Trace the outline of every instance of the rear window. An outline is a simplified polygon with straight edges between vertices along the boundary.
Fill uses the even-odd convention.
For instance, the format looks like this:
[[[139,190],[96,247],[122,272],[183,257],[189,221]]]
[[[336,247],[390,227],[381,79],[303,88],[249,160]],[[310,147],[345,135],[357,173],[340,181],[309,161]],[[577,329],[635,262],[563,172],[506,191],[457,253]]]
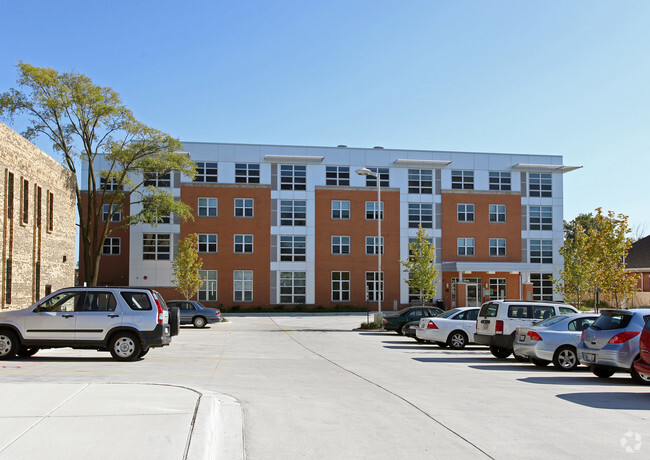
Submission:
[[[591,327],[595,329],[602,330],[609,330],[620,329],[624,328],[628,326],[633,315],[625,314],[614,313],[612,314],[603,314],[595,320]]]
[[[480,310],[479,316],[484,317],[495,317],[497,316],[498,308],[498,304],[488,303],[490,304],[483,304]]]
[[[527,305],[510,305],[508,309],[508,318],[530,318],[530,311]]]
[[[140,311],[147,310],[152,310],[153,308],[147,293],[139,292],[121,292],[121,295],[126,302],[132,310],[136,310]]]
[[[567,318],[566,316],[558,315],[542,321],[535,323],[536,328],[537,327],[548,327],[553,325]]]
[[[560,306],[559,309],[560,314],[572,314],[578,312],[572,308]]]

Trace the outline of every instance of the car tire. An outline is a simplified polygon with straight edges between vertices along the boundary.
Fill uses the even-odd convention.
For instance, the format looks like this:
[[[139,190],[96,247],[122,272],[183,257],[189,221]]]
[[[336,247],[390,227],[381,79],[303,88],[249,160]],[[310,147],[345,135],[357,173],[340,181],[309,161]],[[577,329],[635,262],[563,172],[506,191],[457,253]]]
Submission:
[[[13,332],[5,330],[6,331],[0,331],[0,360],[7,360],[13,358],[16,354],[19,348],[19,344],[18,340]]]
[[[601,378],[608,378],[612,376],[616,371],[611,369],[603,368],[597,368],[593,367],[595,368],[591,368],[592,373],[598,377]]]
[[[142,358],[143,357],[150,351],[151,347],[147,348],[142,348],[138,356],[138,358]]]
[[[169,318],[170,332],[171,336],[178,336],[180,329],[180,318],[179,307],[169,307]]]
[[[551,363],[549,361],[536,358],[530,358],[530,362],[531,362],[536,366],[540,367],[544,367]]]
[[[512,352],[513,357],[516,361],[521,362],[530,362],[530,358],[526,356],[515,354],[517,353]]]
[[[575,370],[579,363],[576,349],[571,346],[563,346],[558,348],[554,354],[553,359],[553,363],[556,368],[563,371],[570,371]]]
[[[119,361],[132,361],[138,358],[140,355],[142,348],[140,341],[133,333],[127,332],[118,332],[110,339],[109,349],[113,358]]]
[[[468,338],[466,334],[462,331],[454,331],[448,336],[447,343],[450,348],[457,350],[464,349],[467,344]]]
[[[201,316],[197,316],[193,318],[192,322],[194,327],[197,328],[202,328],[205,326],[207,322],[205,318]]]
[[[650,385],[650,378],[646,378],[637,372],[633,364],[630,370],[630,374],[634,381],[642,385]],[[638,356],[637,359],[639,359]]]
[[[23,358],[27,358],[32,356],[40,350],[39,348],[35,347],[28,347],[20,346],[16,354],[19,357]]]
[[[398,327],[397,331],[396,331],[398,335],[404,335],[404,329],[406,322]]]
[[[490,346],[490,350],[491,354],[497,358],[502,359],[504,359],[511,355],[511,351],[508,350],[500,347],[494,346]]]
[[[447,343],[445,342],[436,342],[436,346],[437,345],[441,348],[445,348],[447,347]]]
[[[415,337],[417,338],[415,338],[416,342],[421,343],[426,343],[427,341],[423,339],[419,338]]]

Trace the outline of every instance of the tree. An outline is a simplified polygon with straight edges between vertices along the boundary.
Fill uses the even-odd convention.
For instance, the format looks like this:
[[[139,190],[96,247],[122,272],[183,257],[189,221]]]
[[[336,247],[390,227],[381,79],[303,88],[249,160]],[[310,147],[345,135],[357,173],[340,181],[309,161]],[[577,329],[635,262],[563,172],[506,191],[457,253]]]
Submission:
[[[60,73],[50,68],[34,66],[21,62],[17,65],[19,90],[13,89],[0,94],[0,114],[13,121],[17,115],[27,115],[28,125],[23,135],[29,140],[43,135],[52,142],[54,150],[62,154],[64,165],[76,174],[78,164],[83,163],[88,169],[85,197],[78,183],[75,187],[79,217],[81,248],[85,282],[96,286],[104,241],[112,233],[111,218],[128,205],[142,205],[141,210],[125,219],[124,226],[139,223],[157,224],[159,217],[172,212],[184,219],[191,217],[189,206],[174,200],[170,193],[147,183],[152,177],[163,177],[173,171],[179,171],[192,179],[195,175],[195,164],[182,152],[182,146],[179,141],[136,120],[131,111],[122,104],[119,94],[110,88],[96,85],[86,76],[74,72]],[[108,204],[109,218],[102,219],[103,206]]]
[[[410,257],[405,261],[399,261],[405,268],[405,272],[409,273],[409,277],[406,281],[412,291],[416,292],[420,297],[421,302],[432,299],[436,295],[437,287],[438,270],[434,267],[435,251],[434,245],[427,240],[428,235],[426,231],[419,225],[416,240],[409,244]]]
[[[178,250],[175,258],[172,262],[174,281],[178,291],[188,300],[196,294],[203,281],[199,274],[199,270],[201,270],[203,263],[202,259],[198,256],[198,234],[194,233],[188,235],[178,243]]]
[[[590,291],[593,290],[593,280],[592,276],[593,268],[593,261],[588,252],[588,235],[584,230],[580,223],[574,221],[569,224],[565,222],[565,236],[569,227],[571,232],[572,238],[566,238],[564,244],[559,250],[564,259],[564,268],[559,272],[560,278],[554,279],[556,292],[562,293],[568,301],[578,306],[583,303]]]

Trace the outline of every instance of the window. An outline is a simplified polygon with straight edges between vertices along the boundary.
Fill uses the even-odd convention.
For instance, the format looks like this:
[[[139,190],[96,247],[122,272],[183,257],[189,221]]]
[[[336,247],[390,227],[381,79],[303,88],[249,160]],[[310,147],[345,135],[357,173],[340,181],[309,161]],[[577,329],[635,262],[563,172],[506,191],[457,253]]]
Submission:
[[[163,187],[171,187],[171,173],[169,172],[164,173],[152,172],[144,172],[144,186]]]
[[[116,178],[112,178],[100,177],[100,188],[102,188],[107,191],[114,191],[123,190],[123,186],[119,184],[117,179]]]
[[[496,190],[507,191],[511,190],[511,172],[498,172],[490,171],[489,174],[489,190]]]
[[[150,301],[147,293],[137,292],[133,292],[121,291],[120,294],[127,304],[131,310],[138,311],[150,311],[154,309]]]
[[[280,236],[280,260],[294,262],[306,260],[306,236]]]
[[[475,248],[474,243],[474,238],[457,238],[457,252],[458,256],[474,256]]]
[[[506,238],[489,238],[489,256],[506,256]]]
[[[350,201],[340,201],[332,200],[331,204],[332,212],[332,219],[350,219]]]
[[[55,295],[46,300],[37,307],[40,312],[73,312],[79,309],[79,303],[84,293],[80,291],[67,291]]]
[[[302,200],[280,200],[280,225],[289,226],[306,226],[306,201]]]
[[[376,271],[366,272],[366,297],[368,302],[374,302],[381,298],[382,302],[384,298],[384,273],[382,272],[380,273]]]
[[[380,187],[384,188],[389,187],[389,168],[381,168],[371,167],[367,168],[374,173],[379,175],[380,181]],[[366,187],[377,187],[377,177],[368,175],[364,177],[366,177]]]
[[[198,253],[218,253],[218,234],[198,234]]]
[[[490,278],[489,281],[489,296],[490,300],[505,299],[507,298],[506,293],[506,278]]]
[[[21,221],[23,224],[27,224],[29,220],[29,181],[22,179],[21,182],[21,196],[22,200],[21,207]]]
[[[287,304],[304,304],[306,301],[306,272],[280,272],[280,303]]]
[[[106,237],[102,250],[102,255],[120,255],[121,243],[121,239],[118,237]]]
[[[216,183],[218,180],[218,164],[215,162],[196,162],[196,175],[193,182],[207,182]]]
[[[254,217],[254,199],[250,198],[236,198],[234,204],[234,217]]]
[[[489,222],[494,223],[501,223],[506,222],[506,205],[494,204],[489,204]]]
[[[408,169],[408,192],[416,194],[433,194],[433,171],[426,169]]]
[[[530,230],[552,230],[552,207],[548,206],[529,206],[529,224]]]
[[[148,233],[143,233],[143,260],[170,260],[170,234]]]
[[[408,210],[409,228],[418,228],[420,225],[424,228],[433,228],[433,203],[408,203]]]
[[[334,271],[331,273],[332,281],[332,302],[344,302],[350,300],[350,271]]]
[[[552,273],[531,273],[530,277],[533,285],[533,300],[553,300],[553,290]]]
[[[253,234],[234,234],[234,253],[241,254],[253,254]]]
[[[475,218],[475,208],[474,204],[466,204],[459,203],[457,206],[457,218],[458,222],[474,222]]]
[[[54,215],[53,217],[54,211],[54,195],[52,192],[48,192],[48,200],[47,204],[48,208],[48,212],[47,231],[51,232],[52,230],[53,232],[54,222]]]
[[[12,172],[8,172],[7,177],[7,219],[13,219],[14,209],[14,175]]]
[[[380,210],[377,201],[366,201],[366,220],[376,220],[380,217],[383,221],[384,213],[384,204],[385,203],[381,202],[381,208]]]
[[[88,312],[104,312],[115,311],[117,304],[115,298],[111,292],[86,292],[86,293],[81,311]]]
[[[350,255],[350,236],[331,236],[331,251],[333,255]]]
[[[306,166],[302,165],[280,165],[280,190],[306,190]]]
[[[106,221],[110,218],[110,222],[121,222],[121,212],[116,205],[104,204],[102,208],[102,221]]]
[[[156,222],[160,224],[169,224],[172,220],[172,213],[170,213],[166,215],[161,215],[156,217]]]
[[[553,263],[553,259],[552,240],[529,240],[530,248],[530,263]]]
[[[235,166],[235,183],[260,183],[260,165],[252,163],[237,163]]]
[[[341,186],[350,186],[350,172],[349,167],[345,166],[326,166],[326,185]]]
[[[204,197],[206,198],[198,198],[198,217],[218,217],[218,198],[210,198]]]
[[[233,300],[241,302],[253,302],[253,270],[235,270],[233,273],[233,292],[234,290]]]
[[[470,170],[452,170],[452,189],[461,189],[470,190],[474,189],[474,172]]]
[[[12,298],[12,258],[6,258],[5,289],[5,304],[11,304]]]
[[[217,277],[218,273],[217,270],[199,270],[199,275],[203,281],[202,285],[199,288],[197,295],[199,301],[217,301]]]
[[[378,236],[366,236],[366,255],[378,255],[380,249],[383,256],[384,252],[384,239],[385,238],[381,237],[381,246],[379,246],[378,241]]]
[[[42,189],[39,185],[36,188],[36,201],[35,205],[36,211],[36,226],[41,229],[42,221]],[[37,293],[40,291],[36,291]]]
[[[552,197],[552,190],[551,173],[529,173],[529,195],[532,197]]]

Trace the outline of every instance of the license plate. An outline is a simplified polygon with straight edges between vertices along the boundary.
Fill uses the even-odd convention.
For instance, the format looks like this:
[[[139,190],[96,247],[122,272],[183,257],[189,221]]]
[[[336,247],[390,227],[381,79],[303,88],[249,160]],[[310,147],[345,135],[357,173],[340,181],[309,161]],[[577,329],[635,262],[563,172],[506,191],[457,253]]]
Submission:
[[[524,342],[526,337],[526,336],[522,334],[522,335],[519,336],[519,340],[520,342]]]
[[[585,356],[585,361],[590,362],[596,362],[596,354],[586,353]]]

